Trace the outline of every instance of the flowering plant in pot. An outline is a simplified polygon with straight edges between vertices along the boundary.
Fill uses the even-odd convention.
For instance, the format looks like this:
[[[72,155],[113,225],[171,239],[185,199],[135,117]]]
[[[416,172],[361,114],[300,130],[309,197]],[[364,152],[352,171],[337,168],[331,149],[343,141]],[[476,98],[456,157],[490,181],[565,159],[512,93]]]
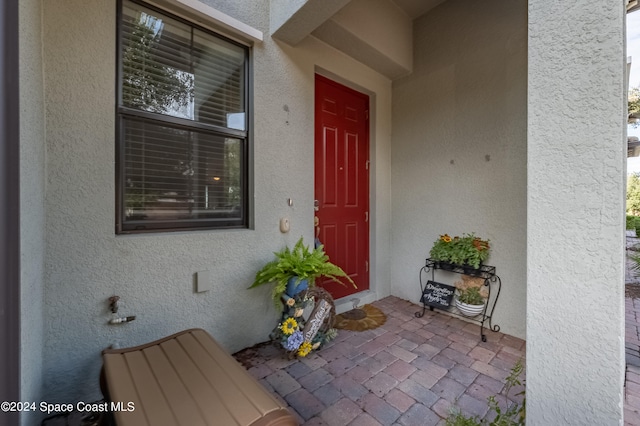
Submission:
[[[479,314],[484,310],[485,300],[483,296],[481,295],[479,287],[469,287],[457,290],[458,292],[455,303],[457,307],[464,316],[475,316]]]
[[[471,233],[460,236],[451,237],[447,234],[442,235],[434,243],[430,251],[430,258],[437,262],[447,262],[456,265],[467,265],[473,268],[478,269],[483,262],[489,257],[490,251],[489,240],[485,240]]]
[[[283,310],[282,298],[288,300],[307,288],[315,286],[315,280],[323,275],[335,282],[345,285],[344,281],[349,282],[353,287],[357,288],[352,279],[338,266],[330,262],[328,256],[321,245],[312,249],[304,245],[302,236],[291,250],[288,246],[274,254],[276,258],[263,266],[256,274],[254,282],[249,288],[253,288],[270,283],[274,285],[272,291],[272,298],[277,309]]]

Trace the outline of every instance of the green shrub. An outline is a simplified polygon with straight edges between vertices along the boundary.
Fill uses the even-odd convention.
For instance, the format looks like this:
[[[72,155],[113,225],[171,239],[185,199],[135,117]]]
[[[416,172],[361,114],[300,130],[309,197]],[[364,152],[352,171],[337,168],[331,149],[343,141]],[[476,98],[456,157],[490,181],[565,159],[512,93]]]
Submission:
[[[626,229],[635,229],[636,227],[636,216],[628,215],[626,217]]]

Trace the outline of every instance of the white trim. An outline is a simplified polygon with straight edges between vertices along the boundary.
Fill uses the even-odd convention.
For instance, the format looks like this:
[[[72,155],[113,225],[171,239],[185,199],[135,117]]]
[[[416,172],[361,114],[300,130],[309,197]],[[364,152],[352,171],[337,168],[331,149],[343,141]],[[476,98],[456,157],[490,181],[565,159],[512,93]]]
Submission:
[[[209,28],[216,31],[220,31],[231,37],[250,44],[263,41],[263,33],[256,29],[197,0],[144,0],[149,3],[154,4],[170,12]]]

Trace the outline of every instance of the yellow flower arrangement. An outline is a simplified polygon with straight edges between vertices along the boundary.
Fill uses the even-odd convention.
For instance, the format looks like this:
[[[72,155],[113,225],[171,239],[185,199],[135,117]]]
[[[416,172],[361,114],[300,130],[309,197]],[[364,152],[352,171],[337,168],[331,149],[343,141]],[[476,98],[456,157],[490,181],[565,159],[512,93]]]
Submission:
[[[306,342],[306,341],[302,343],[298,350],[297,354],[302,357],[304,357],[308,355],[311,351],[312,350],[312,346],[310,342]]]
[[[279,343],[288,353],[290,358],[294,356],[304,357],[308,356],[314,351],[318,349],[325,343],[335,338],[337,333],[335,329],[331,328],[327,330],[319,329],[312,338],[307,336],[309,340],[305,343],[305,337],[304,332],[306,324],[306,320],[304,316],[305,309],[320,296],[307,296],[307,291],[299,293],[296,296],[288,298],[285,310],[282,315],[281,319],[270,335],[273,340]],[[288,300],[294,301],[293,305],[289,306]]]
[[[289,335],[293,334],[293,332],[297,330],[298,326],[298,325],[297,321],[293,318],[287,318],[282,324],[280,328],[284,335]]]
[[[441,235],[434,243],[430,251],[430,257],[432,261],[448,262],[455,265],[468,265],[477,269],[489,256],[490,247],[489,242],[490,241],[477,237],[473,233],[460,236],[451,237],[447,234]]]

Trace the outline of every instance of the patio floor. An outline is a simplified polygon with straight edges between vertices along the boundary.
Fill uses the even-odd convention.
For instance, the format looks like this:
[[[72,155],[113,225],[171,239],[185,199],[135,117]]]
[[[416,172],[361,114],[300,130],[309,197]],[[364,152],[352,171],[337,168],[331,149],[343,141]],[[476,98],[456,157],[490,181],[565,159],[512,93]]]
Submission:
[[[627,296],[625,300],[626,322],[625,350],[626,354],[625,402],[624,413],[625,425],[640,425],[640,297],[640,291],[629,291],[629,286],[627,286]]]
[[[634,268],[634,264],[629,256],[640,241],[633,230],[627,230],[626,240],[627,258],[626,256],[625,287],[625,347],[626,363],[624,415],[625,425],[640,425],[640,278]]]
[[[269,344],[243,350],[234,355],[239,359],[244,360],[249,372],[277,397],[283,400],[305,425],[406,425],[443,425],[453,403],[464,413],[481,417],[488,416],[487,397],[499,394],[498,401],[503,406],[517,399],[522,388],[511,390],[508,401],[504,396],[504,380],[516,362],[525,357],[525,340],[487,330],[487,343],[480,340],[479,326],[441,313],[427,311],[423,318],[415,318],[414,313],[421,309],[418,305],[395,297],[388,297],[372,304],[387,314],[387,322],[377,329],[360,332],[340,330],[338,337],[323,348],[305,358],[289,360],[281,349]]]

